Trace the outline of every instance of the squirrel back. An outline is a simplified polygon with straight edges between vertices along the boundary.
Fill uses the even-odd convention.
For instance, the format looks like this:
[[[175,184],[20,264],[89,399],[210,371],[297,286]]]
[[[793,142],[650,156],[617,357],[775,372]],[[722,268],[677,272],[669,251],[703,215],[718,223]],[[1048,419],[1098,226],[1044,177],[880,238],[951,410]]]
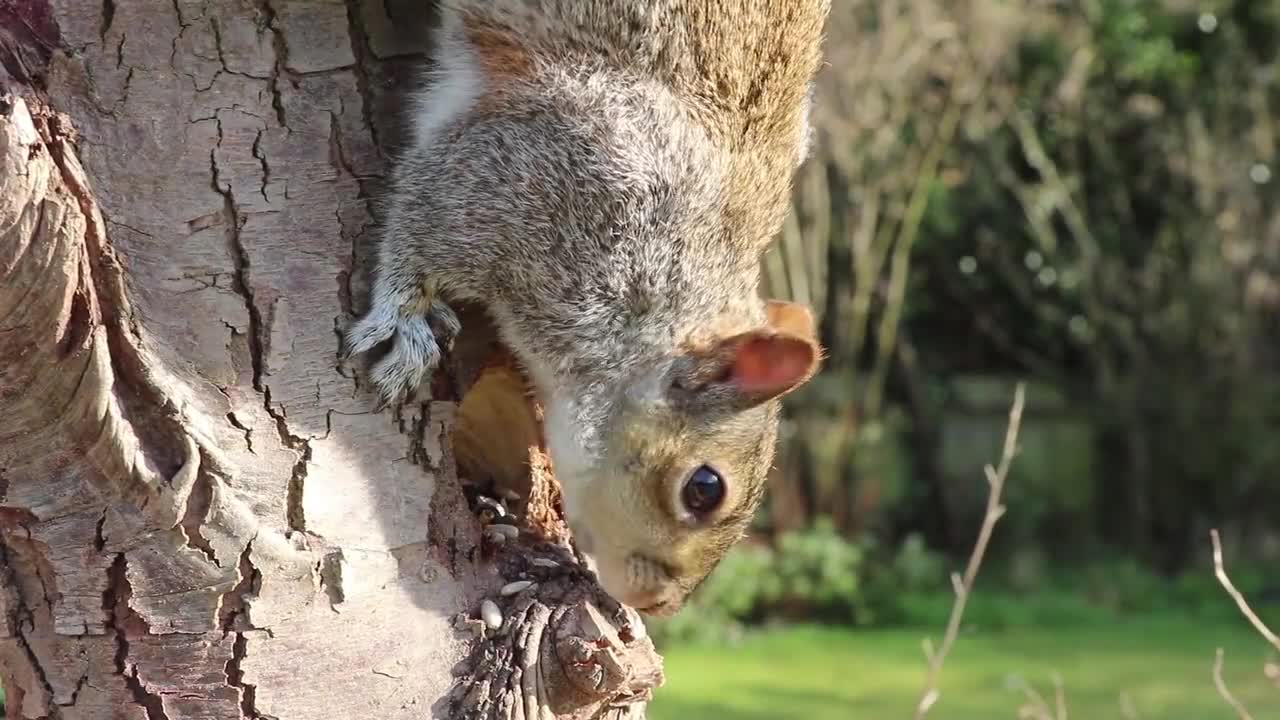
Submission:
[[[820,59],[819,45],[830,0],[554,0],[533,3],[528,0],[465,0],[451,6],[472,46],[482,54],[491,49],[497,61],[512,63],[512,72],[532,55],[566,63],[606,64],[618,70],[658,79],[700,107],[705,125],[735,150],[753,150],[778,143],[796,123],[795,112],[806,105],[809,86]]]
[[[771,237],[755,230],[777,226],[785,213],[791,174],[808,152],[812,80],[821,60],[820,44],[831,0],[460,0],[447,5],[442,37],[459,51],[442,53],[447,57],[471,56],[488,86],[483,99],[494,103],[532,89],[565,72],[585,81],[591,78],[606,92],[626,92],[626,82],[654,81],[673,94],[730,163],[723,200],[726,218],[744,230],[734,235],[761,251]]]

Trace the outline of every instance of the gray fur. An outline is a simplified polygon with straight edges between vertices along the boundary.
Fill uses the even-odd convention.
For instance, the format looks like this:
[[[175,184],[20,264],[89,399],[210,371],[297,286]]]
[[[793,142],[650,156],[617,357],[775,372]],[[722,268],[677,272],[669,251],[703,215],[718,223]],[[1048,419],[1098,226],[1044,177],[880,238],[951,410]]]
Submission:
[[[624,544],[627,584],[673,582],[680,588],[664,601],[676,606],[740,535],[760,498],[776,432],[776,400],[736,404],[714,400],[725,390],[708,387],[702,402],[680,402],[671,385],[689,372],[689,349],[762,326],[766,317],[758,291],[760,255],[785,216],[792,172],[807,150],[809,93],[827,0],[753,0],[693,2],[625,0],[467,0],[447,8],[436,50],[434,82],[417,98],[414,140],[395,165],[369,309],[346,333],[347,351],[360,354],[389,339],[392,350],[371,369],[371,379],[386,401],[400,401],[428,378],[459,324],[444,299],[481,301],[549,406],[548,439],[557,476],[565,485],[569,522],[601,544],[613,518],[592,518],[588,512],[614,513],[588,494],[612,492],[645,522]],[[745,488],[715,527],[686,527],[648,489],[668,485],[713,448],[729,480]],[[643,565],[660,547],[682,544],[705,548],[697,562],[665,556]]]

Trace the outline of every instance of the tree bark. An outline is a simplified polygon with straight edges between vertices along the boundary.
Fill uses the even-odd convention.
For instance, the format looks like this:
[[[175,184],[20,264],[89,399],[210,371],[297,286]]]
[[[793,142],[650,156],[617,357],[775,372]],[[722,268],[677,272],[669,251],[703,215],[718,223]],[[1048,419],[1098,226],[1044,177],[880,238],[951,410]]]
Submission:
[[[640,717],[650,689],[661,683],[660,662],[634,613],[608,601],[553,530],[502,547],[488,543],[459,483],[452,433],[460,406],[446,391],[431,402],[376,414],[355,370],[338,360],[339,330],[365,296],[367,250],[380,182],[400,134],[397,99],[416,76],[432,15],[422,2],[368,0],[0,0],[0,580],[0,670],[8,718],[180,720],[221,718]],[[478,637],[477,607],[488,595],[505,615],[501,628]],[[523,592],[500,598],[496,589],[519,577],[538,581]]]

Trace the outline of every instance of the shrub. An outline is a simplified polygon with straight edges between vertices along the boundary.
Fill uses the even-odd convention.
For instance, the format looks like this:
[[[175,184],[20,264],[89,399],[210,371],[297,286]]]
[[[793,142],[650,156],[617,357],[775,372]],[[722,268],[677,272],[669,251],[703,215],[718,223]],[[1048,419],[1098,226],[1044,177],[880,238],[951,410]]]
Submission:
[[[785,533],[779,540],[772,569],[778,580],[774,595],[760,598],[786,614],[809,618],[817,616],[850,620],[859,599],[860,580],[859,575],[864,555],[862,548],[839,535],[830,521],[822,517],[809,531]]]
[[[730,640],[740,634],[744,626],[777,617],[808,620],[819,619],[847,623],[854,619],[860,596],[863,548],[839,535],[830,521],[822,519],[809,529],[782,534],[773,548],[743,544],[732,550],[691,599],[687,608],[674,618],[650,622],[650,631],[656,642]]]

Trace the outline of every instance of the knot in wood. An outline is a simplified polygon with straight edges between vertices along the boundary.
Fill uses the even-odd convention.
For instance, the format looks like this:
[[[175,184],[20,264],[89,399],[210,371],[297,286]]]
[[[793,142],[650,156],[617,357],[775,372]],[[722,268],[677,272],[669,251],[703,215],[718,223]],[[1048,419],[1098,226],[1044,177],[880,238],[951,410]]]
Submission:
[[[458,667],[459,679],[437,716],[470,720],[594,720],[598,718],[643,717],[643,704],[664,681],[660,658],[642,629],[640,616],[609,598],[593,581],[571,571],[556,579],[545,577],[543,581],[509,597],[498,596],[488,600],[500,606],[504,621],[499,629],[477,642],[467,660]]]

